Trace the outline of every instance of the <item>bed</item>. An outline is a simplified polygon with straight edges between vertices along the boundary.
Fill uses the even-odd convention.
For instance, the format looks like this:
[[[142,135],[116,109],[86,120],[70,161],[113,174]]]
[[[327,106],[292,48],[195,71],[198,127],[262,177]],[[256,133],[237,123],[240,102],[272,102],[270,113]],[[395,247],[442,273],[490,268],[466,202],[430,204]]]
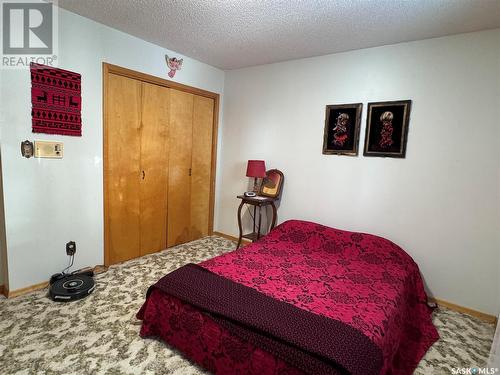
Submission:
[[[428,349],[440,337],[431,320],[431,312],[418,267],[409,255],[391,241],[373,235],[344,231],[305,221],[291,220],[280,224],[266,236],[248,246],[195,265],[188,265],[166,276],[148,290],[146,301],[136,316],[143,321],[140,334],[144,337],[158,337],[210,372],[220,374],[300,374],[304,373],[359,374],[411,374]]]

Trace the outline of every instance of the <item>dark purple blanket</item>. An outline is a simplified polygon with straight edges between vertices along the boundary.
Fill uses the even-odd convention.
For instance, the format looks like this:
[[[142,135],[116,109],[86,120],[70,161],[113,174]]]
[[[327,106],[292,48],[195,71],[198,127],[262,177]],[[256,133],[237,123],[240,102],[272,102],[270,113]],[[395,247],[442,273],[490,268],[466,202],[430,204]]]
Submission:
[[[382,351],[371,340],[358,330],[340,321],[318,315],[265,295],[253,289],[213,273],[195,264],[188,264],[165,276],[149,289],[148,294],[156,288],[198,308],[236,335],[282,359],[309,374],[379,374],[383,365]]]

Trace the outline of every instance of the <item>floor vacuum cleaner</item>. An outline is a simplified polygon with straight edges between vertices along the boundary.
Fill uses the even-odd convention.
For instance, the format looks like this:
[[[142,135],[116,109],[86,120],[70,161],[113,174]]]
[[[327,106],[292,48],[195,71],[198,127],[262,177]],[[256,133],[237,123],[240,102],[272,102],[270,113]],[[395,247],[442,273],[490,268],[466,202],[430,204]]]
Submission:
[[[95,283],[93,278],[94,272],[92,268],[86,268],[69,273],[67,272],[73,265],[74,257],[76,250],[76,243],[73,241],[66,243],[66,252],[70,259],[70,265],[60,273],[55,274],[51,276],[49,284],[49,298],[57,302],[67,302],[80,299],[90,295],[95,288]]]

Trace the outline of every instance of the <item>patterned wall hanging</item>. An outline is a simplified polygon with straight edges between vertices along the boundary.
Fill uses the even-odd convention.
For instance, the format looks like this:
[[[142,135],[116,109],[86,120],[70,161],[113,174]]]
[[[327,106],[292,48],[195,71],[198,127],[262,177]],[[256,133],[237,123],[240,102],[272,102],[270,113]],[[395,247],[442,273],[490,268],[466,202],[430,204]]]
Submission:
[[[32,132],[76,136],[81,136],[81,76],[80,74],[48,66],[32,63],[30,66],[32,87],[31,91],[32,99]]]

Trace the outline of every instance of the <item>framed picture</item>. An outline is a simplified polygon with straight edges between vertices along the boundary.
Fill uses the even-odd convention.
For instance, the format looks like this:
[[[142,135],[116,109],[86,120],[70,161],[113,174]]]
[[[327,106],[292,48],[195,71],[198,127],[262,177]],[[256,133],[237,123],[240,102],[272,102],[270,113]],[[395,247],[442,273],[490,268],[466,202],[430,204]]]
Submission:
[[[272,198],[279,199],[283,185],[284,180],[284,176],[282,172],[276,169],[272,169],[267,171],[266,172],[266,177],[264,178],[260,187],[259,195]]]
[[[326,105],[326,110],[323,145],[323,154],[335,154],[356,156],[358,153],[358,149],[362,103],[356,103],[354,104],[332,105]]]
[[[411,100],[403,101],[377,102],[368,104],[367,123],[364,150],[364,156],[376,156],[387,157],[404,158],[405,156],[411,105]]]

